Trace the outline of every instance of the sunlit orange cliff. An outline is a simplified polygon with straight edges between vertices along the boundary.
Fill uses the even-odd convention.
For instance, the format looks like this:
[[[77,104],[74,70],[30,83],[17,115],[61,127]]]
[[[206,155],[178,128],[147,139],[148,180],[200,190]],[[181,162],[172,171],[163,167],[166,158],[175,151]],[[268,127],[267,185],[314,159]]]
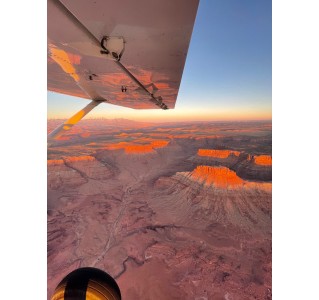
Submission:
[[[228,150],[224,150],[206,149],[199,149],[197,154],[200,156],[206,156],[218,158],[227,158],[231,155],[239,156],[240,154],[240,152],[238,151]]]
[[[197,167],[191,174],[191,178],[203,183],[207,185],[211,185],[212,184],[217,187],[225,188],[229,186],[236,186],[241,185],[243,184],[243,180],[237,176],[235,172],[225,167],[198,166]]]
[[[270,166],[272,165],[272,157],[268,155],[258,155],[260,156],[255,156],[254,159],[255,164],[259,165]]]
[[[66,159],[70,162],[86,161],[93,161],[96,159],[92,156],[86,155],[84,156],[77,156],[69,157]]]
[[[255,189],[259,189],[267,191],[271,191],[272,185],[271,183],[261,182],[248,181],[244,180],[237,175],[235,171],[233,171],[226,167],[222,166],[211,166],[199,165],[191,172],[185,172],[177,173],[179,178],[180,176],[191,179],[193,181],[203,184],[208,187],[211,186],[221,189],[233,189],[242,188]]]
[[[124,149],[126,154],[145,154],[154,152],[155,147],[156,148],[162,148],[167,146],[169,142],[164,140],[155,140],[150,143],[146,144],[136,144],[124,142],[122,142],[115,144],[111,144],[106,147],[107,149],[111,150]]]

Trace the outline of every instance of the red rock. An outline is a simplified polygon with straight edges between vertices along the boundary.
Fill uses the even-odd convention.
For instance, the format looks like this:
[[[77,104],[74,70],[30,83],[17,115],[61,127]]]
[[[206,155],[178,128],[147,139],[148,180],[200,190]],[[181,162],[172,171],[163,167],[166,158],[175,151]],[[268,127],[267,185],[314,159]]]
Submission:
[[[94,157],[90,156],[75,156],[73,157],[68,157],[65,159],[69,162],[85,161],[94,161],[95,159]]]
[[[130,145],[125,147],[125,153],[130,154],[139,154],[150,153],[154,151],[152,146],[150,145]]]
[[[211,185],[212,184],[217,187],[226,188],[229,186],[242,186],[244,182],[241,178],[239,178],[235,172],[225,167],[198,166],[197,167],[191,174],[191,178],[192,178],[198,181],[203,182],[207,185]]]
[[[155,148],[162,148],[167,146],[169,142],[164,140],[152,140],[151,143],[145,144],[130,144],[126,142],[123,142],[115,144],[111,144],[107,146],[107,149],[111,150],[124,149],[126,154],[142,154],[155,152],[154,151]]]
[[[85,174],[85,176],[89,178],[102,180],[110,178],[112,176],[112,172],[104,165],[99,161],[94,158],[96,157],[91,156],[87,156],[68,157],[64,159],[67,165],[80,172],[81,174]]]
[[[59,189],[63,187],[75,187],[80,185],[86,182],[86,181],[79,173],[65,165],[65,162],[62,160],[50,160],[47,162],[48,166],[48,171],[47,180],[48,188],[55,190]]]
[[[206,156],[218,158],[225,158],[229,157],[230,154],[237,156],[241,155],[239,151],[228,150],[224,150],[206,149],[199,149],[198,151],[198,155],[201,156]]]
[[[255,164],[260,165],[267,166],[271,166],[272,164],[272,157],[268,155],[258,155],[260,156],[255,156],[254,159]]]
[[[153,148],[160,148],[165,147],[167,146],[169,142],[164,140],[155,140],[157,141],[153,141],[151,144]]]
[[[47,165],[48,167],[51,166],[63,165],[64,163],[65,162],[61,159],[56,159],[54,160],[47,160]]]

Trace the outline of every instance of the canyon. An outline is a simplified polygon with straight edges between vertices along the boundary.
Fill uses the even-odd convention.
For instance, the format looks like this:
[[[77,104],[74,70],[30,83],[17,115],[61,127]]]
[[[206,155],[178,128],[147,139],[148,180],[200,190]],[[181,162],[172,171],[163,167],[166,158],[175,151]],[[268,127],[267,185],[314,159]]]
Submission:
[[[271,273],[272,269],[272,198],[271,124],[266,122],[246,123],[181,124],[135,124],[122,120],[117,128],[113,123],[111,129],[105,135],[105,120],[102,125],[98,128],[89,121],[48,150],[48,300],[56,286],[63,277],[76,268],[87,266],[100,268],[115,278],[121,290],[123,299],[193,299],[200,300],[215,299],[219,300],[272,299]]]

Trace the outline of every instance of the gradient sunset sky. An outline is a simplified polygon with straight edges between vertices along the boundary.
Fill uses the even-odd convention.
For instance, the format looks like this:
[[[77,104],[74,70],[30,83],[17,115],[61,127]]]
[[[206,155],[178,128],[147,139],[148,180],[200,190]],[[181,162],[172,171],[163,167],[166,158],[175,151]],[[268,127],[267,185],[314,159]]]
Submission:
[[[272,0],[257,1],[253,0],[200,0],[199,6],[179,92],[175,109],[165,111],[161,110],[137,110],[106,104],[102,104],[93,110],[86,118],[127,118],[133,120],[152,121],[231,120],[271,120],[272,74]],[[48,118],[68,118],[88,104],[89,100],[48,92]]]

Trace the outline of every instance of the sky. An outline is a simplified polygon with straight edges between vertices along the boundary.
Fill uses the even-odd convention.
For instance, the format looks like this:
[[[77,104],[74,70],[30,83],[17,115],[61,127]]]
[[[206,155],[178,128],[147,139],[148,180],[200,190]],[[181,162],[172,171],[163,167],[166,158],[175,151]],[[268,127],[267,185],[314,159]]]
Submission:
[[[137,110],[105,104],[101,104],[84,118],[125,118],[144,121],[193,121],[238,120],[270,120],[272,116],[272,7],[271,0],[256,1],[252,0],[200,0],[199,6],[184,70],[175,109],[169,110]],[[79,98],[48,92],[48,98],[47,114],[48,118],[68,118],[88,104],[87,100]]]

